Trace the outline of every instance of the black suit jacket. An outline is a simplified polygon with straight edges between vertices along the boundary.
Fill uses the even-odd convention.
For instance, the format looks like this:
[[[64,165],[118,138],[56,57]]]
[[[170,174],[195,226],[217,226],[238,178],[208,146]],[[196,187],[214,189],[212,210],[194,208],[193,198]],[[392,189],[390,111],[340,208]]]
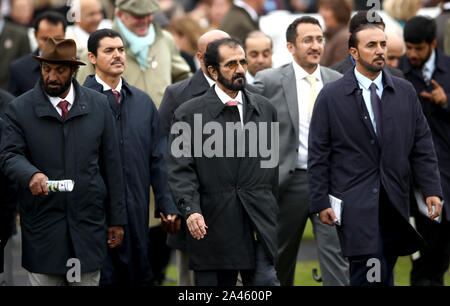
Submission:
[[[8,92],[9,92],[16,97],[20,95],[33,88],[41,76],[40,65],[39,61],[35,59],[30,55],[25,55],[12,62],[9,68],[9,73]],[[39,51],[38,49],[33,52],[33,55],[39,55]]]
[[[205,156],[206,152],[197,155],[196,144],[207,145],[210,135],[206,134],[187,139],[189,133],[179,132],[169,135],[169,148],[176,144],[180,138],[189,142],[190,146],[186,155],[179,156],[171,149],[168,160],[169,182],[175,201],[185,218],[194,213],[202,214],[208,227],[206,237],[200,240],[195,239],[189,234],[186,241],[190,262],[190,267],[195,270],[240,269],[254,269],[255,256],[253,244],[253,229],[257,234],[265,249],[269,260],[274,260],[277,247],[277,222],[278,206],[276,197],[278,186],[278,165],[271,168],[262,166],[262,151],[258,150],[253,158],[249,152],[252,148],[249,135],[245,136],[245,157],[236,157],[236,149],[232,157],[225,153],[230,135],[225,127],[229,119],[226,113],[230,111],[219,99],[213,86],[204,95],[190,100],[182,105],[175,111],[173,123],[189,128],[193,135],[197,135],[195,118],[200,115],[202,122],[200,128],[205,128],[214,121],[224,133],[214,132],[216,136],[227,141],[215,142],[215,150],[222,150],[223,155]],[[277,114],[275,109],[266,98],[243,89],[244,110],[243,115],[243,122],[255,125],[259,138],[267,125],[270,130],[272,121],[276,122]],[[271,141],[271,131],[266,129],[269,141]],[[267,146],[273,148],[273,142]]]
[[[385,189],[390,203],[399,214],[398,222],[392,224],[393,232],[397,234],[392,238],[396,243],[394,252],[398,255],[405,255],[413,253],[423,245],[423,240],[409,223],[409,208],[410,168],[412,168],[415,180],[425,196],[442,196],[437,160],[430,130],[423,113],[415,91],[410,82],[393,76],[383,71],[384,89],[381,102],[382,106],[382,130],[381,141],[377,140],[359,87],[353,70],[349,70],[341,79],[325,85],[317,97],[310,125],[308,156],[308,174],[310,190],[310,213],[316,213],[330,207],[328,194],[331,194],[343,200],[344,204],[342,219],[342,227],[337,227],[345,257],[372,254],[377,251],[377,235],[379,227],[378,212],[381,187]]]
[[[330,67],[330,68],[335,70],[343,74],[347,72],[349,70],[354,67],[352,60],[350,59],[350,55],[348,55],[344,60]],[[384,70],[390,73],[394,76],[402,78],[406,78],[405,77],[402,71],[393,67],[386,65],[385,66]]]

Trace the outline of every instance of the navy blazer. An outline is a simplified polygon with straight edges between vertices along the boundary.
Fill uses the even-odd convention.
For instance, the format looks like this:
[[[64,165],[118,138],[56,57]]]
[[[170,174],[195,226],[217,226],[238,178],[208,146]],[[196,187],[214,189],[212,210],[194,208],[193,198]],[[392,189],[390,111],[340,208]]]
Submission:
[[[441,176],[441,182],[444,200],[448,203],[450,200],[450,56],[445,55],[442,51],[436,48],[436,68],[432,77],[444,90],[447,96],[447,107],[444,108],[434,103],[428,99],[419,96],[423,111],[431,130],[439,163],[439,168]],[[420,69],[413,69],[405,55],[400,60],[399,66],[405,74],[406,79],[412,83],[418,93],[425,91],[430,92],[434,89],[432,84],[426,85]],[[447,206],[444,210],[447,220],[450,220],[450,210]]]
[[[40,64],[38,60],[35,59],[29,54],[21,57],[12,62],[9,68],[8,93],[9,92],[16,97],[20,95],[33,88],[41,76]],[[33,53],[33,55],[39,55],[39,51],[37,48]]]
[[[359,87],[353,70],[349,70],[341,79],[325,85],[316,101],[310,125],[308,160],[308,174],[310,190],[310,212],[317,213],[330,207],[328,195],[331,194],[343,200],[344,204],[341,226],[338,230],[345,257],[372,254],[377,251],[378,217],[380,190],[384,186],[390,202],[401,216],[394,226],[401,239],[395,250],[397,255],[406,255],[412,253],[421,247],[423,240],[409,223],[409,182],[411,165],[416,181],[426,197],[431,196],[442,196],[437,160],[430,131],[414,89],[410,83],[383,71],[384,90],[382,97],[382,133],[380,142],[375,134]]]

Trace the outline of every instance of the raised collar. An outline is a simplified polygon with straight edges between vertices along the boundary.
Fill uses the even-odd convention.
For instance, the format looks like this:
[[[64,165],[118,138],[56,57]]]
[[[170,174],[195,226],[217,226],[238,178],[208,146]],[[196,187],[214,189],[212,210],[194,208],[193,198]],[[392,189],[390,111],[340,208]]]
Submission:
[[[382,79],[383,75],[383,72],[380,73],[373,81],[368,78],[359,72],[355,66],[354,71],[354,73],[357,80],[362,87],[367,90],[370,91],[370,85],[374,82],[378,89],[382,89],[383,87]]]
[[[215,86],[210,87],[203,97],[204,97],[204,102],[206,107],[214,119],[218,117],[218,116],[226,106],[222,102],[218,97],[214,88]],[[244,89],[241,91],[243,95],[243,100],[245,96],[246,107],[245,105],[246,109],[249,112],[255,110],[256,113],[260,114],[260,110],[258,105],[253,100],[257,98],[251,92],[246,89]]]
[[[358,82],[355,76],[354,69],[350,69],[343,75],[342,79],[343,83],[343,89],[345,94],[348,95],[352,94],[355,90],[359,90],[360,89],[358,83]],[[387,73],[385,69],[383,69],[382,76],[383,74],[382,81],[384,85],[383,88],[385,89],[387,88],[391,88],[392,90],[396,90],[394,89],[392,77],[388,71]]]
[[[98,83],[103,86],[103,91],[112,90],[113,90],[110,86],[103,81],[98,75],[96,73],[94,77],[97,82]],[[122,88],[122,79],[121,77],[118,84],[114,90],[120,92]]]

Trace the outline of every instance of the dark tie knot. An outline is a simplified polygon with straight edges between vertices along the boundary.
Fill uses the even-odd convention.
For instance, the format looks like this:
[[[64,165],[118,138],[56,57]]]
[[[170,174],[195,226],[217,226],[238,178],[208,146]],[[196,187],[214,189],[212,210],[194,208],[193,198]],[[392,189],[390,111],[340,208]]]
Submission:
[[[377,87],[378,86],[374,83],[371,83],[370,87],[369,87],[372,92],[375,91],[376,91]]]

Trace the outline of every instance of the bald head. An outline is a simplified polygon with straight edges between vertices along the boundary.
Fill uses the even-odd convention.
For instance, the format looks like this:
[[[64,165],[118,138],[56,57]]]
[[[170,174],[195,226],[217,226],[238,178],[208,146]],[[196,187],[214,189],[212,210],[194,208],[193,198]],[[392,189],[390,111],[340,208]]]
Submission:
[[[213,41],[225,38],[229,38],[230,36],[229,34],[223,31],[219,30],[212,30],[207,32],[200,37],[197,42],[197,46],[198,52],[201,52],[202,54],[206,51],[207,45]]]
[[[399,59],[401,58],[404,53],[404,43],[402,39],[402,38],[395,34],[391,33],[387,33],[387,51],[386,64],[393,67],[397,68],[398,66]]]
[[[223,31],[219,30],[212,30],[207,32],[200,37],[197,42],[197,57],[201,65],[201,69],[205,74],[209,75],[209,73],[204,64],[203,58],[203,54],[204,54],[209,43],[210,43],[217,40],[225,38],[229,38],[230,36],[229,34]]]
[[[84,31],[90,34],[96,30],[97,30],[99,25],[103,18],[102,8],[101,4],[99,0],[77,0],[79,1],[81,17],[79,23],[77,23]]]

